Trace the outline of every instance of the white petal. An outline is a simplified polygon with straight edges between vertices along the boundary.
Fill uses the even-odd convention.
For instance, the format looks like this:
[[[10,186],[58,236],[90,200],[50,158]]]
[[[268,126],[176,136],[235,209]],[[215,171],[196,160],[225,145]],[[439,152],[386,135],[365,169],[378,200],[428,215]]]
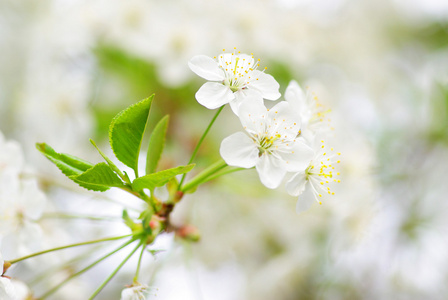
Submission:
[[[14,287],[10,280],[10,279],[4,277],[0,277],[0,299],[5,300],[17,300],[17,299]]]
[[[210,109],[214,109],[226,104],[233,100],[234,96],[230,89],[226,86],[220,83],[212,82],[207,82],[199,89],[195,96],[198,102],[202,105]]]
[[[309,146],[305,144],[300,141],[296,141],[291,148],[287,148],[280,150],[276,152],[286,163],[286,168],[288,172],[297,172],[304,171],[309,165],[314,155],[314,151]]]
[[[268,114],[266,107],[265,107],[261,98],[256,97],[254,98],[246,98],[241,104],[238,111],[239,117],[242,124],[246,131],[252,134],[257,134],[264,133],[266,129],[266,125]]]
[[[240,66],[240,72],[248,71],[253,67],[254,63],[254,59],[252,56],[245,54],[237,54],[239,55],[235,55],[239,58],[238,65],[239,68]]]
[[[239,116],[239,109],[242,103],[246,102],[254,101],[258,103],[258,106],[263,105],[263,99],[257,91],[250,91],[249,89],[245,89],[234,93],[235,97],[236,98],[229,102],[230,106],[231,107],[233,112],[238,116]],[[250,104],[249,107],[250,107],[255,104]]]
[[[285,185],[287,193],[293,196],[299,196],[305,189],[306,181],[307,183],[305,172],[303,171],[304,172],[299,172],[294,175]]]
[[[282,138],[293,139],[297,136],[300,130],[301,126],[301,121],[300,116],[297,112],[293,111],[289,103],[285,101],[281,101],[269,110],[268,116],[271,121],[271,132],[277,132],[281,134]]]
[[[296,204],[296,213],[300,214],[301,213],[309,209],[314,202],[315,204],[315,199],[314,201],[313,197],[307,197],[299,196],[299,197]]]
[[[26,284],[20,281],[16,280],[11,280],[11,284],[12,284],[16,295],[16,299],[24,300],[26,299],[30,299],[28,296],[30,295],[30,291]]]
[[[237,132],[224,139],[221,144],[220,153],[224,160],[228,165],[246,168],[254,167],[258,159],[258,150],[257,146],[253,140],[243,132]]]
[[[256,165],[256,168],[259,174],[261,182],[267,187],[271,189],[277,188],[280,184],[282,180],[286,173],[286,171],[283,165],[282,161],[281,161],[273,156],[273,155],[265,154],[261,156]]]
[[[307,108],[305,95],[303,91],[299,85],[296,81],[291,81],[288,86],[285,92],[285,98],[287,102],[291,105],[293,109],[299,112],[301,112],[305,109]]]
[[[31,220],[36,220],[40,218],[45,207],[46,202],[46,198],[44,192],[40,191],[37,185],[37,182],[33,180],[22,180],[23,189],[21,197],[21,205],[23,209],[24,214]]]
[[[199,76],[207,80],[216,81],[220,81],[226,79],[223,70],[219,67],[217,62],[213,59],[207,56],[203,55],[199,55],[192,58],[188,63],[191,70]]]
[[[251,75],[253,79],[248,86],[248,88],[252,88],[258,90],[261,94],[264,99],[271,100],[277,100],[281,95],[279,92],[279,85],[277,81],[270,75],[260,71],[254,70]]]

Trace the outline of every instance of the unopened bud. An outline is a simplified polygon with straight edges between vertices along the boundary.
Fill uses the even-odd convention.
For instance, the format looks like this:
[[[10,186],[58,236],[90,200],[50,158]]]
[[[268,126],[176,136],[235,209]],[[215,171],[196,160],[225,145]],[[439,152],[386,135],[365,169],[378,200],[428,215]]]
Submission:
[[[184,192],[180,191],[177,191],[173,200],[174,200],[175,203],[179,202],[183,197],[184,196]]]
[[[194,242],[196,242],[200,240],[200,234],[199,230],[195,227],[191,225],[186,225],[176,230],[176,236],[183,239]]]

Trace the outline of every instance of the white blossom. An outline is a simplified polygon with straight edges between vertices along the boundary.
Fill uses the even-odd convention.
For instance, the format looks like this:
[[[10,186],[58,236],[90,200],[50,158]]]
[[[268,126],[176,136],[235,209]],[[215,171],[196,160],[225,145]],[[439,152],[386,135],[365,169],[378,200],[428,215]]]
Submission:
[[[197,101],[202,105],[210,109],[214,109],[229,103],[234,113],[238,115],[239,106],[246,101],[255,100],[262,104],[262,98],[269,100],[277,100],[280,96],[279,89],[279,85],[274,78],[270,75],[258,70],[259,64],[259,60],[255,61],[253,55],[230,53],[224,53],[213,59],[204,55],[199,55],[192,58],[188,63],[191,70],[201,77],[210,81],[206,83],[200,88],[196,94]]]
[[[121,294],[121,300],[143,300],[147,299],[148,293],[150,288],[146,285],[138,283],[134,283],[133,285],[128,287],[124,289],[123,290]]]
[[[249,101],[241,104],[239,118],[246,132],[238,132],[224,139],[221,144],[220,153],[223,158],[228,165],[246,168],[250,168],[255,166],[259,174],[261,182],[267,187],[272,189],[278,187],[287,172],[296,172],[303,171],[308,165],[313,155],[313,150],[299,139],[296,138],[300,130],[300,117],[292,111],[290,105],[284,101],[279,103],[269,110],[262,104],[258,101]]]
[[[40,227],[36,222],[41,216],[46,204],[46,195],[39,189],[36,179],[22,178],[21,173],[23,170],[23,159],[20,145],[11,141],[5,142],[0,135],[0,231],[0,238],[2,242],[2,249],[7,252],[19,255],[29,254],[30,250],[34,251],[38,249],[41,242],[42,231]],[[8,160],[2,159],[7,157]]]
[[[7,179],[12,176],[16,176],[22,169],[24,164],[24,160],[20,144],[14,141],[6,141],[1,131],[0,134],[0,181],[3,178]]]
[[[5,300],[16,300],[17,298],[14,287],[10,279],[4,276],[3,277],[4,270],[3,265],[4,267],[4,261],[1,252],[0,253],[0,299]]]
[[[293,80],[289,84],[285,93],[285,99],[291,106],[293,110],[299,113],[302,121],[301,136],[306,139],[308,143],[313,144],[315,134],[323,130],[328,123],[325,123],[325,116],[329,111],[319,101],[318,97],[307,89],[305,94],[297,82]]]
[[[326,148],[322,139],[320,149],[311,161],[308,167],[304,170],[296,173],[286,184],[287,191],[290,195],[297,196],[301,195],[305,189],[307,183],[309,183],[314,198],[320,205],[322,199],[335,194],[331,189],[331,184],[340,182],[339,176],[340,174],[336,167],[340,162],[339,157],[340,153],[334,153],[334,148],[326,149]],[[298,200],[296,207],[296,211],[299,213],[309,208],[313,202],[312,198],[303,197]]]

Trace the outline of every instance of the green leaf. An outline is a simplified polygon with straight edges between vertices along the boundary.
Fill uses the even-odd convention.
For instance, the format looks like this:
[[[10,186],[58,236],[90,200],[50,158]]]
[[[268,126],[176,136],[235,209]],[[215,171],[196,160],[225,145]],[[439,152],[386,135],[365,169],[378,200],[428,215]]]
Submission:
[[[169,118],[168,114],[158,122],[152,133],[149,141],[149,145],[147,154],[146,167],[146,174],[150,174],[155,172],[163,150],[165,143],[165,139]]]
[[[42,153],[60,169],[64,175],[68,177],[73,180],[72,176],[76,176],[81,174],[94,166],[94,165],[86,161],[74,156],[68,154],[60,153],[55,152],[53,148],[44,143],[37,143],[36,148]],[[81,186],[88,189],[95,189],[97,186],[92,186],[88,184],[81,184],[77,182]]]
[[[88,189],[98,191],[104,191],[112,187],[122,187],[124,184],[115,172],[105,163],[99,163],[83,173],[79,175],[73,176],[68,177],[73,180],[80,185]]]
[[[95,142],[91,139],[90,140],[90,141],[100,154],[106,161],[113,171],[117,173],[124,181],[128,180],[128,176],[127,178],[110,159],[98,148]]]
[[[162,186],[168,182],[171,179],[177,175],[181,174],[186,173],[192,170],[195,164],[191,164],[186,166],[181,166],[174,168],[147,175],[137,178],[133,181],[132,186],[135,191],[139,191],[145,189],[153,190],[155,187]]]
[[[67,176],[78,175],[82,173],[92,167],[93,167],[93,164],[74,156],[68,154],[60,153],[55,152],[53,148],[44,143],[36,143],[36,148],[42,153],[51,161]]]
[[[150,96],[150,97],[130,106],[115,116],[110,125],[109,130],[109,138],[112,149],[117,158],[123,163],[134,170],[138,176],[138,159],[141,143],[146,126],[151,105],[154,95]]]

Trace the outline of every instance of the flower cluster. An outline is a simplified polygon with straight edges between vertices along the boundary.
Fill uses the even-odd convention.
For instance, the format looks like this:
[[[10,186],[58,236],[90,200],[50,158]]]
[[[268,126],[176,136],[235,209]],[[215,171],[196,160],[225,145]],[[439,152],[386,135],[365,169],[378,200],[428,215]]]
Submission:
[[[286,90],[284,101],[280,101],[270,109],[266,108],[263,100],[276,100],[280,98],[279,85],[272,76],[258,70],[259,63],[254,60],[253,55],[234,53],[225,53],[213,58],[202,55],[193,57],[189,63],[191,70],[201,77],[211,81],[204,84],[196,94],[197,102],[210,109],[218,108],[228,103],[234,112],[239,118],[244,130],[233,134],[223,140],[220,149],[221,156],[228,165],[243,168],[251,168],[255,167],[263,184],[270,189],[278,188],[287,175],[291,175],[286,184],[286,191],[293,196],[300,196],[308,183],[317,202],[321,204],[323,198],[334,195],[330,185],[341,180],[337,178],[341,173],[335,168],[340,161],[337,157],[340,153],[335,154],[333,148],[327,149],[322,139],[317,143],[316,136],[324,136],[329,127],[325,116],[328,112],[313,93],[303,91],[297,82],[291,81]],[[297,212],[307,209],[311,203],[308,199],[300,200],[297,205]]]
[[[8,252],[15,255],[24,255],[39,249],[41,240],[42,230],[36,221],[39,220],[46,204],[46,196],[39,188],[36,178],[28,178],[22,175],[26,169],[21,147],[16,141],[5,141],[2,133],[0,131],[0,219],[1,223],[0,230],[0,242],[7,246]]]

